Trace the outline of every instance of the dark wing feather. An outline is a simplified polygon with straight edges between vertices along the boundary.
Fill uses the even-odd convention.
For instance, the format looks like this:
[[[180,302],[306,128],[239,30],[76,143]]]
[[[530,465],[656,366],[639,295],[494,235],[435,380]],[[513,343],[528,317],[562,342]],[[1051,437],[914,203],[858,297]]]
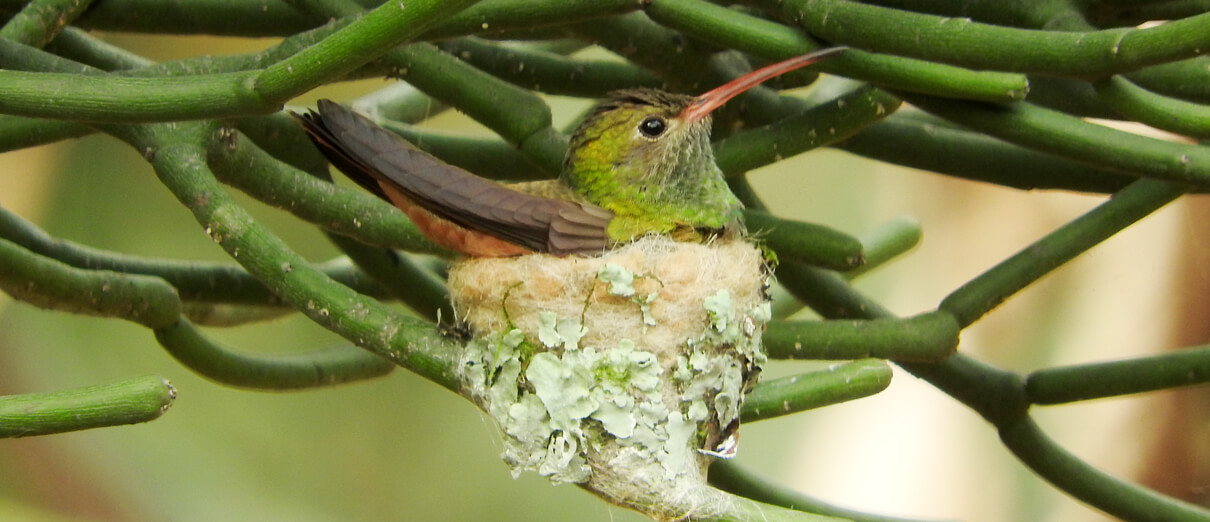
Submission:
[[[445,163],[360,115],[329,100],[319,100],[318,111],[296,116],[316,145],[335,166],[360,185],[388,201],[380,182],[396,188],[419,206],[440,217],[470,230],[487,234],[535,251],[564,255],[569,254],[594,255],[602,252],[611,244],[605,229],[614,214],[591,204],[540,197],[513,190]]]

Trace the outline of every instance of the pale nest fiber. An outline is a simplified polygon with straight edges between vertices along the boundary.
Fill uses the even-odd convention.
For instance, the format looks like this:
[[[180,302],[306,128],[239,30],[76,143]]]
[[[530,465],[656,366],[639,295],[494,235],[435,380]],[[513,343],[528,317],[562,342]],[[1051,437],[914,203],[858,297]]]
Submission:
[[[507,258],[475,258],[458,263],[449,273],[449,289],[456,313],[477,334],[505,331],[511,324],[524,332],[537,332],[539,324],[538,311],[554,312],[558,317],[583,317],[587,332],[579,343],[584,346],[615,346],[622,339],[631,339],[639,348],[664,355],[679,354],[684,342],[701,331],[707,320],[701,303],[722,289],[727,289],[736,308],[745,311],[765,301],[764,286],[767,278],[762,253],[750,244],[739,240],[706,244],[679,242],[660,236],[651,236],[596,258],[532,255]],[[598,279],[598,273],[608,263],[619,265],[634,275],[634,292],[640,299],[653,293],[659,294],[650,304],[650,315],[660,328],[652,328],[644,323],[642,310],[629,298],[611,295],[607,283]]]
[[[759,337],[770,314],[766,291],[769,277],[761,250],[742,240],[688,243],[652,236],[595,258],[531,255],[508,258],[478,258],[459,262],[449,273],[449,290],[459,319],[465,321],[474,337],[463,353],[461,369],[468,392],[504,431],[504,459],[516,473],[530,469],[559,482],[578,483],[615,503],[651,510],[653,502],[672,506],[674,518],[699,507],[689,497],[702,488],[710,457],[732,455],[743,394],[754,382],[764,358]]]

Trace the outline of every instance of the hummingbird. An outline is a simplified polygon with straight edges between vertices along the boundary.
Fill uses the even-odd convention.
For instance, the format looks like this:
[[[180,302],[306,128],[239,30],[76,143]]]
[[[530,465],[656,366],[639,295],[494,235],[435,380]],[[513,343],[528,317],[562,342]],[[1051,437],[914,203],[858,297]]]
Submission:
[[[702,241],[714,237],[743,234],[742,204],[731,191],[715,162],[710,142],[711,112],[732,98],[770,78],[817,62],[845,50],[840,46],[813,52],[760,68],[696,97],[647,88],[615,90],[589,111],[570,138],[562,172],[557,179],[503,185],[445,163],[361,115],[330,100],[320,99],[316,110],[293,115],[329,161],[362,187],[397,206],[435,243],[472,257],[509,256],[533,253],[592,256],[649,234],[664,234],[680,241]]]

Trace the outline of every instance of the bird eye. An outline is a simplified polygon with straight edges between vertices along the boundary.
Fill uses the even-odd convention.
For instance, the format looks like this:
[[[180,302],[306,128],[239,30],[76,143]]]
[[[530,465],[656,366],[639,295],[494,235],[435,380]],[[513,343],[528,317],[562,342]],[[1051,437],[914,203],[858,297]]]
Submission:
[[[667,125],[664,119],[656,116],[645,118],[639,125],[639,131],[645,136],[649,138],[655,138],[662,134],[666,130]]]

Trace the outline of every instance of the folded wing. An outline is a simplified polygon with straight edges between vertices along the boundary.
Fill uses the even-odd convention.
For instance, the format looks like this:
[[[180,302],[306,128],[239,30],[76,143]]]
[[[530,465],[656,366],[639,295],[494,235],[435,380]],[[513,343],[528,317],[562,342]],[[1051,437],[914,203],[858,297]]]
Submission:
[[[413,204],[438,217],[471,231],[488,235],[531,251],[565,255],[599,255],[610,245],[606,229],[613,216],[611,212],[587,203],[533,196],[477,176],[443,162],[362,116],[329,100],[319,100],[317,111],[296,116],[312,140],[332,164],[369,191],[402,207],[392,196],[403,195]]]

